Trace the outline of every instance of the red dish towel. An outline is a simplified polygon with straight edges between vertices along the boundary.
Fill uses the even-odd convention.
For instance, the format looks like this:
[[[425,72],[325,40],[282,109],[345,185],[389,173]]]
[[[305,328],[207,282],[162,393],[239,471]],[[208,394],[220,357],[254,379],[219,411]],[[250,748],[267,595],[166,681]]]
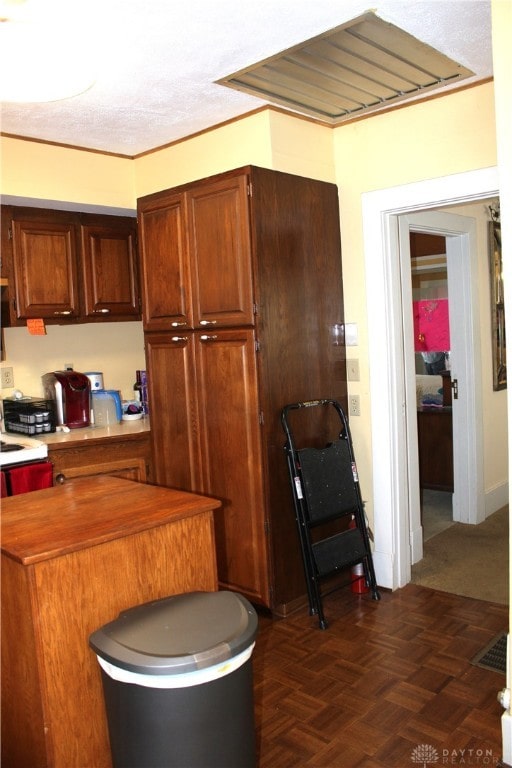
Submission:
[[[9,469],[10,493],[12,496],[23,493],[39,490],[53,486],[53,463],[49,462],[39,462]]]

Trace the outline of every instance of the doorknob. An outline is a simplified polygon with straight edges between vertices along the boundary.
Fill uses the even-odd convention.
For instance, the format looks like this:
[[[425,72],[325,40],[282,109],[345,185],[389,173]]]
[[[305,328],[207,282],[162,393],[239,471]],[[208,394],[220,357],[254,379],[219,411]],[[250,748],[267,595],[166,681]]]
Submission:
[[[453,390],[453,399],[458,399],[458,381],[457,379],[453,379],[451,383],[451,386]]]

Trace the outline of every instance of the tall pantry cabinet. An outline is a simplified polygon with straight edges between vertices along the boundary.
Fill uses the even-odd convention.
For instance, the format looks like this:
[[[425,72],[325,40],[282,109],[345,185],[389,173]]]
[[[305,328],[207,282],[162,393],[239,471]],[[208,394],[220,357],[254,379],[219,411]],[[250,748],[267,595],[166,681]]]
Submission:
[[[324,397],[336,398],[346,407],[347,392],[343,322],[343,307],[338,199],[336,185],[250,166],[143,197],[138,202],[139,241],[142,273],[143,315],[151,413],[154,480],[159,484],[207,494],[223,500],[215,519],[218,573],[221,587],[243,592],[251,601],[268,607],[277,615],[286,615],[305,600],[306,590],[285,455],[280,413],[284,404]],[[310,427],[306,417],[301,437],[321,445],[327,436]]]

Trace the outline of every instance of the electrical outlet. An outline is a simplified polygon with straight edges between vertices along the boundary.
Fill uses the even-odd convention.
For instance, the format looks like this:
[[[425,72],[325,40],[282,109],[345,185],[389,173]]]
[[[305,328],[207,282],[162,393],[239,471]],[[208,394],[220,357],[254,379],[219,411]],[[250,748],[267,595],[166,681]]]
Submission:
[[[346,363],[347,365],[347,381],[360,381],[359,364],[359,359],[347,359]]]
[[[1,367],[1,388],[13,388],[14,386],[13,367]]]
[[[360,399],[359,395],[349,395],[349,416],[360,416]]]

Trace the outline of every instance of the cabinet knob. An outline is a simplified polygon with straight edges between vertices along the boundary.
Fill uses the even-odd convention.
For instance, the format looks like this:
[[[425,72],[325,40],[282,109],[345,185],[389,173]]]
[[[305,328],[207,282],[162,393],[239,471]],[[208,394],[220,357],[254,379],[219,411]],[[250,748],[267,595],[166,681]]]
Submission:
[[[185,326],[187,325],[186,321],[174,321],[171,323],[171,327],[178,327]]]
[[[61,485],[65,483],[67,478],[66,477],[63,473],[58,473],[55,477],[55,481],[57,484],[61,484]]]
[[[94,313],[106,314],[110,313],[111,310],[108,308],[104,308],[100,309],[96,309],[95,308]]]
[[[213,341],[217,339],[219,337],[216,335],[201,335],[200,338],[201,341]]]
[[[172,338],[171,336],[171,341],[176,342],[187,342],[187,337],[179,336],[173,336]]]
[[[60,315],[64,316],[71,315],[73,311],[69,310],[63,310],[61,311],[54,311],[54,315]]]
[[[201,320],[199,324],[203,326],[212,325],[216,324],[217,322],[217,320]]]

